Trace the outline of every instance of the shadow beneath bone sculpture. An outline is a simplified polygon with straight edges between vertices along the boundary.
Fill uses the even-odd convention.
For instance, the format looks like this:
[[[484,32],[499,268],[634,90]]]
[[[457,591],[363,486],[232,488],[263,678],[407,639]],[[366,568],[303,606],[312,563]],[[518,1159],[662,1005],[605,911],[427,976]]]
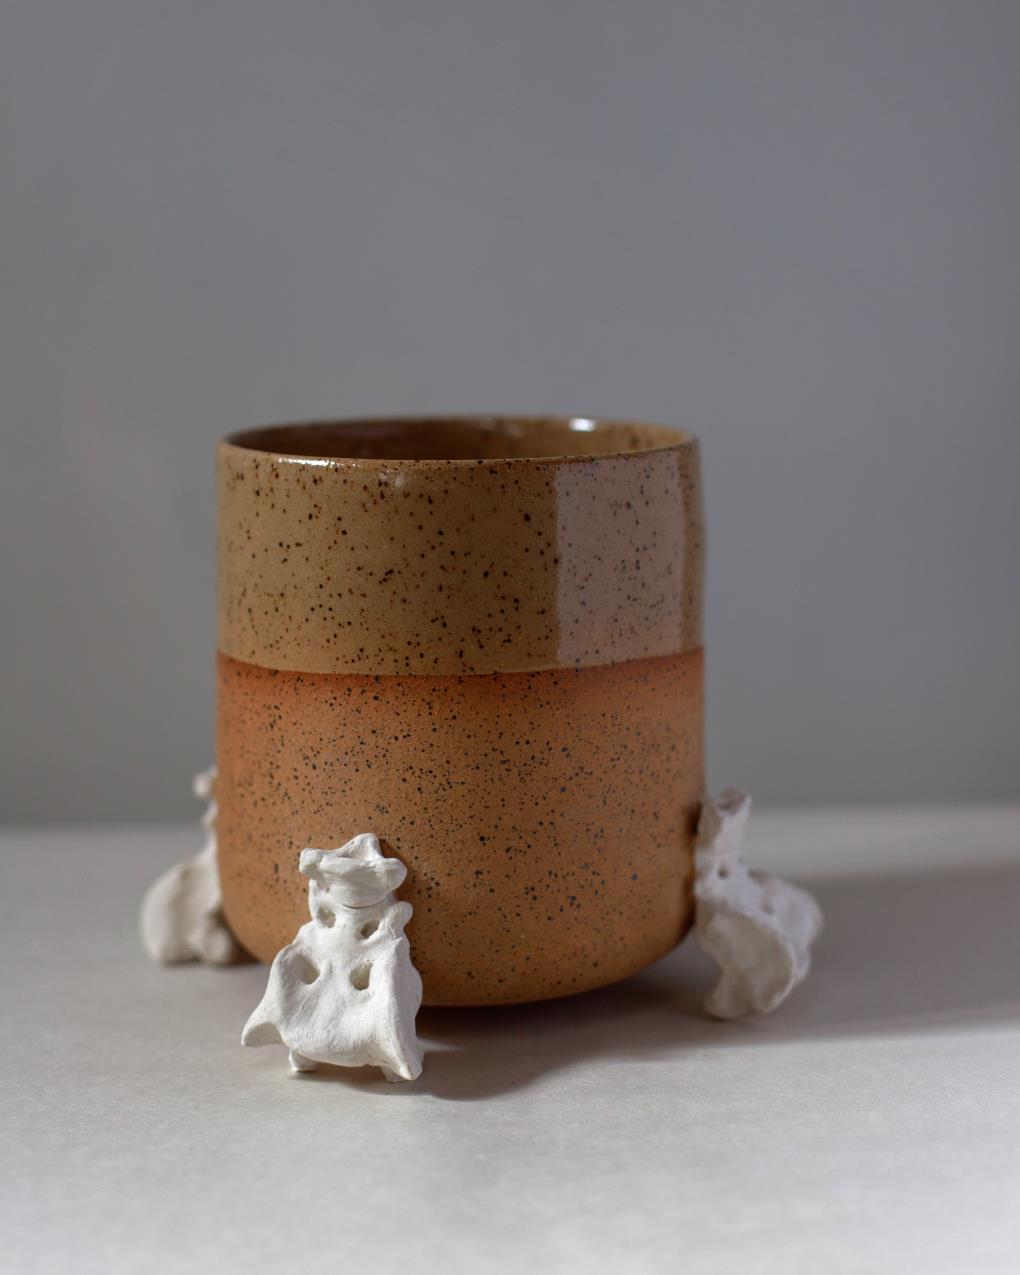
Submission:
[[[969,1024],[1003,1022],[1020,1016],[1020,930],[1016,917],[1020,865],[912,875],[875,876],[805,881],[825,911],[827,928],[816,949],[812,975],[775,1014],[723,1023],[706,1018],[701,999],[714,977],[714,966],[690,941],[642,974],[611,988],[560,1001],[476,1010],[424,1009],[417,1026],[428,1051],[423,1077],[405,1090],[455,1101],[477,1100],[539,1082],[543,1076],[605,1056],[644,1061],[679,1060],[688,1049],[759,1047],[794,1039],[911,1032]]]
[[[1015,918],[1020,891],[1020,864],[930,873],[803,880],[826,912],[826,929],[816,947],[811,975],[774,1014],[724,1022],[711,1020],[702,1009],[703,996],[716,977],[715,966],[690,939],[662,961],[622,984],[579,996],[535,1004],[474,1009],[421,1009],[417,1028],[426,1050],[425,1071],[416,1081],[396,1087],[386,1084],[373,1069],[324,1068],[296,1083],[342,1083],[406,1098],[428,1093],[447,1101],[477,1101],[542,1082],[543,1077],[607,1057],[626,1061],[682,1063],[685,1052],[717,1048],[767,1047],[791,1040],[908,1033],[1010,1021],[1020,1016],[1020,929]]]

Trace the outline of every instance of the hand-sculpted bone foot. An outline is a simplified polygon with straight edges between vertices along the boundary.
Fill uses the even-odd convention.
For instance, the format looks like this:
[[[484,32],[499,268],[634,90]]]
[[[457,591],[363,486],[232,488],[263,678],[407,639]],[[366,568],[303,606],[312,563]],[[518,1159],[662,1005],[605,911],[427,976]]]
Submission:
[[[701,946],[720,966],[720,977],[704,1002],[707,1013],[721,1019],[737,1018],[750,1011],[766,1013],[776,1008],[809,971],[811,945],[823,926],[823,917],[816,901],[806,890],[760,872],[749,871],[741,855],[752,799],[745,793],[730,789],[703,804],[695,855],[696,935]]]
[[[192,787],[196,796],[209,802],[202,822],[207,837],[200,854],[173,867],[159,877],[147,891],[140,910],[140,929],[143,946],[153,962],[168,964],[198,960],[219,965],[232,963],[240,959],[243,953],[223,918],[219,877],[216,828],[217,806],[215,799],[216,767],[195,776]]]
[[[292,1071],[312,1071],[318,1062],[346,1066],[378,1065],[387,1080],[414,1080],[422,1070],[422,1053],[415,1031],[415,1020],[422,998],[422,982],[410,958],[410,947],[403,930],[413,911],[409,904],[397,901],[393,893],[406,877],[406,867],[397,859],[383,856],[376,836],[362,833],[334,852],[306,848],[300,854],[300,872],[309,878],[308,906],[312,919],[301,927],[292,943],[280,950],[273,962],[265,995],[243,1029],[242,1044],[253,1046],[281,1043],[287,1046]]]

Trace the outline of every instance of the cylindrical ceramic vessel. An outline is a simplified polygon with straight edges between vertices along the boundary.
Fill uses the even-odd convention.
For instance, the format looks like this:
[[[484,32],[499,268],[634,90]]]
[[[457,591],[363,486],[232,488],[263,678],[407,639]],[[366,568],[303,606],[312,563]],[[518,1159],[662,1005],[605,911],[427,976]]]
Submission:
[[[265,428],[234,435],[219,450],[218,838],[225,915],[236,936],[258,959],[269,960],[307,918],[306,883],[296,869],[302,847],[335,848],[360,832],[374,832],[410,869],[402,894],[415,908],[408,932],[428,1003],[449,1005],[516,1002],[560,996],[611,983],[645,966],[678,943],[690,921],[694,825],[703,790],[702,517],[697,439],[657,426],[578,419],[474,418],[346,422]]]

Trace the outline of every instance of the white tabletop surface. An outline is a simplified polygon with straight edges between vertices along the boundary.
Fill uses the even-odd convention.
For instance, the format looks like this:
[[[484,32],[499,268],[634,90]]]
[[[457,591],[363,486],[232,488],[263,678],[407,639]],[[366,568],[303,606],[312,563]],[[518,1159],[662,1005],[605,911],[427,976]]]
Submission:
[[[242,1050],[239,1033],[265,982],[264,967],[155,969],[143,958],[135,934],[136,904],[152,876],[199,846],[196,828],[9,832],[0,841],[0,924],[3,1042],[0,1214],[0,1272],[49,1275],[305,1272],[805,1272],[1014,1273],[1020,1269],[1020,806],[961,809],[767,812],[753,816],[750,858],[815,888],[828,917],[813,975],[772,1018],[728,1024],[708,1021],[698,1008],[711,971],[690,943],[631,982],[565,1002],[490,1011],[423,1011],[418,1022],[429,1051],[420,1081],[392,1087],[367,1070],[291,1077],[283,1049]]]

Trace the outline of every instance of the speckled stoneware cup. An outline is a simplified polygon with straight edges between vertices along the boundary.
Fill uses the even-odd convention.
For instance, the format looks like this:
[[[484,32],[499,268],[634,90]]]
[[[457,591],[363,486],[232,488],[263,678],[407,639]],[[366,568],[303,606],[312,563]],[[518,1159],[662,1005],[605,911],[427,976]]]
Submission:
[[[237,937],[255,956],[268,961],[306,919],[306,883],[296,868],[302,847],[335,848],[359,832],[374,832],[410,869],[402,895],[415,907],[408,933],[428,1004],[457,1005],[527,1001],[575,993],[619,980],[658,958],[679,941],[690,921],[694,826],[703,788],[702,519],[697,440],[658,426],[582,419],[475,418],[346,422],[265,428],[236,435],[220,445],[218,819],[220,867],[226,916]]]

